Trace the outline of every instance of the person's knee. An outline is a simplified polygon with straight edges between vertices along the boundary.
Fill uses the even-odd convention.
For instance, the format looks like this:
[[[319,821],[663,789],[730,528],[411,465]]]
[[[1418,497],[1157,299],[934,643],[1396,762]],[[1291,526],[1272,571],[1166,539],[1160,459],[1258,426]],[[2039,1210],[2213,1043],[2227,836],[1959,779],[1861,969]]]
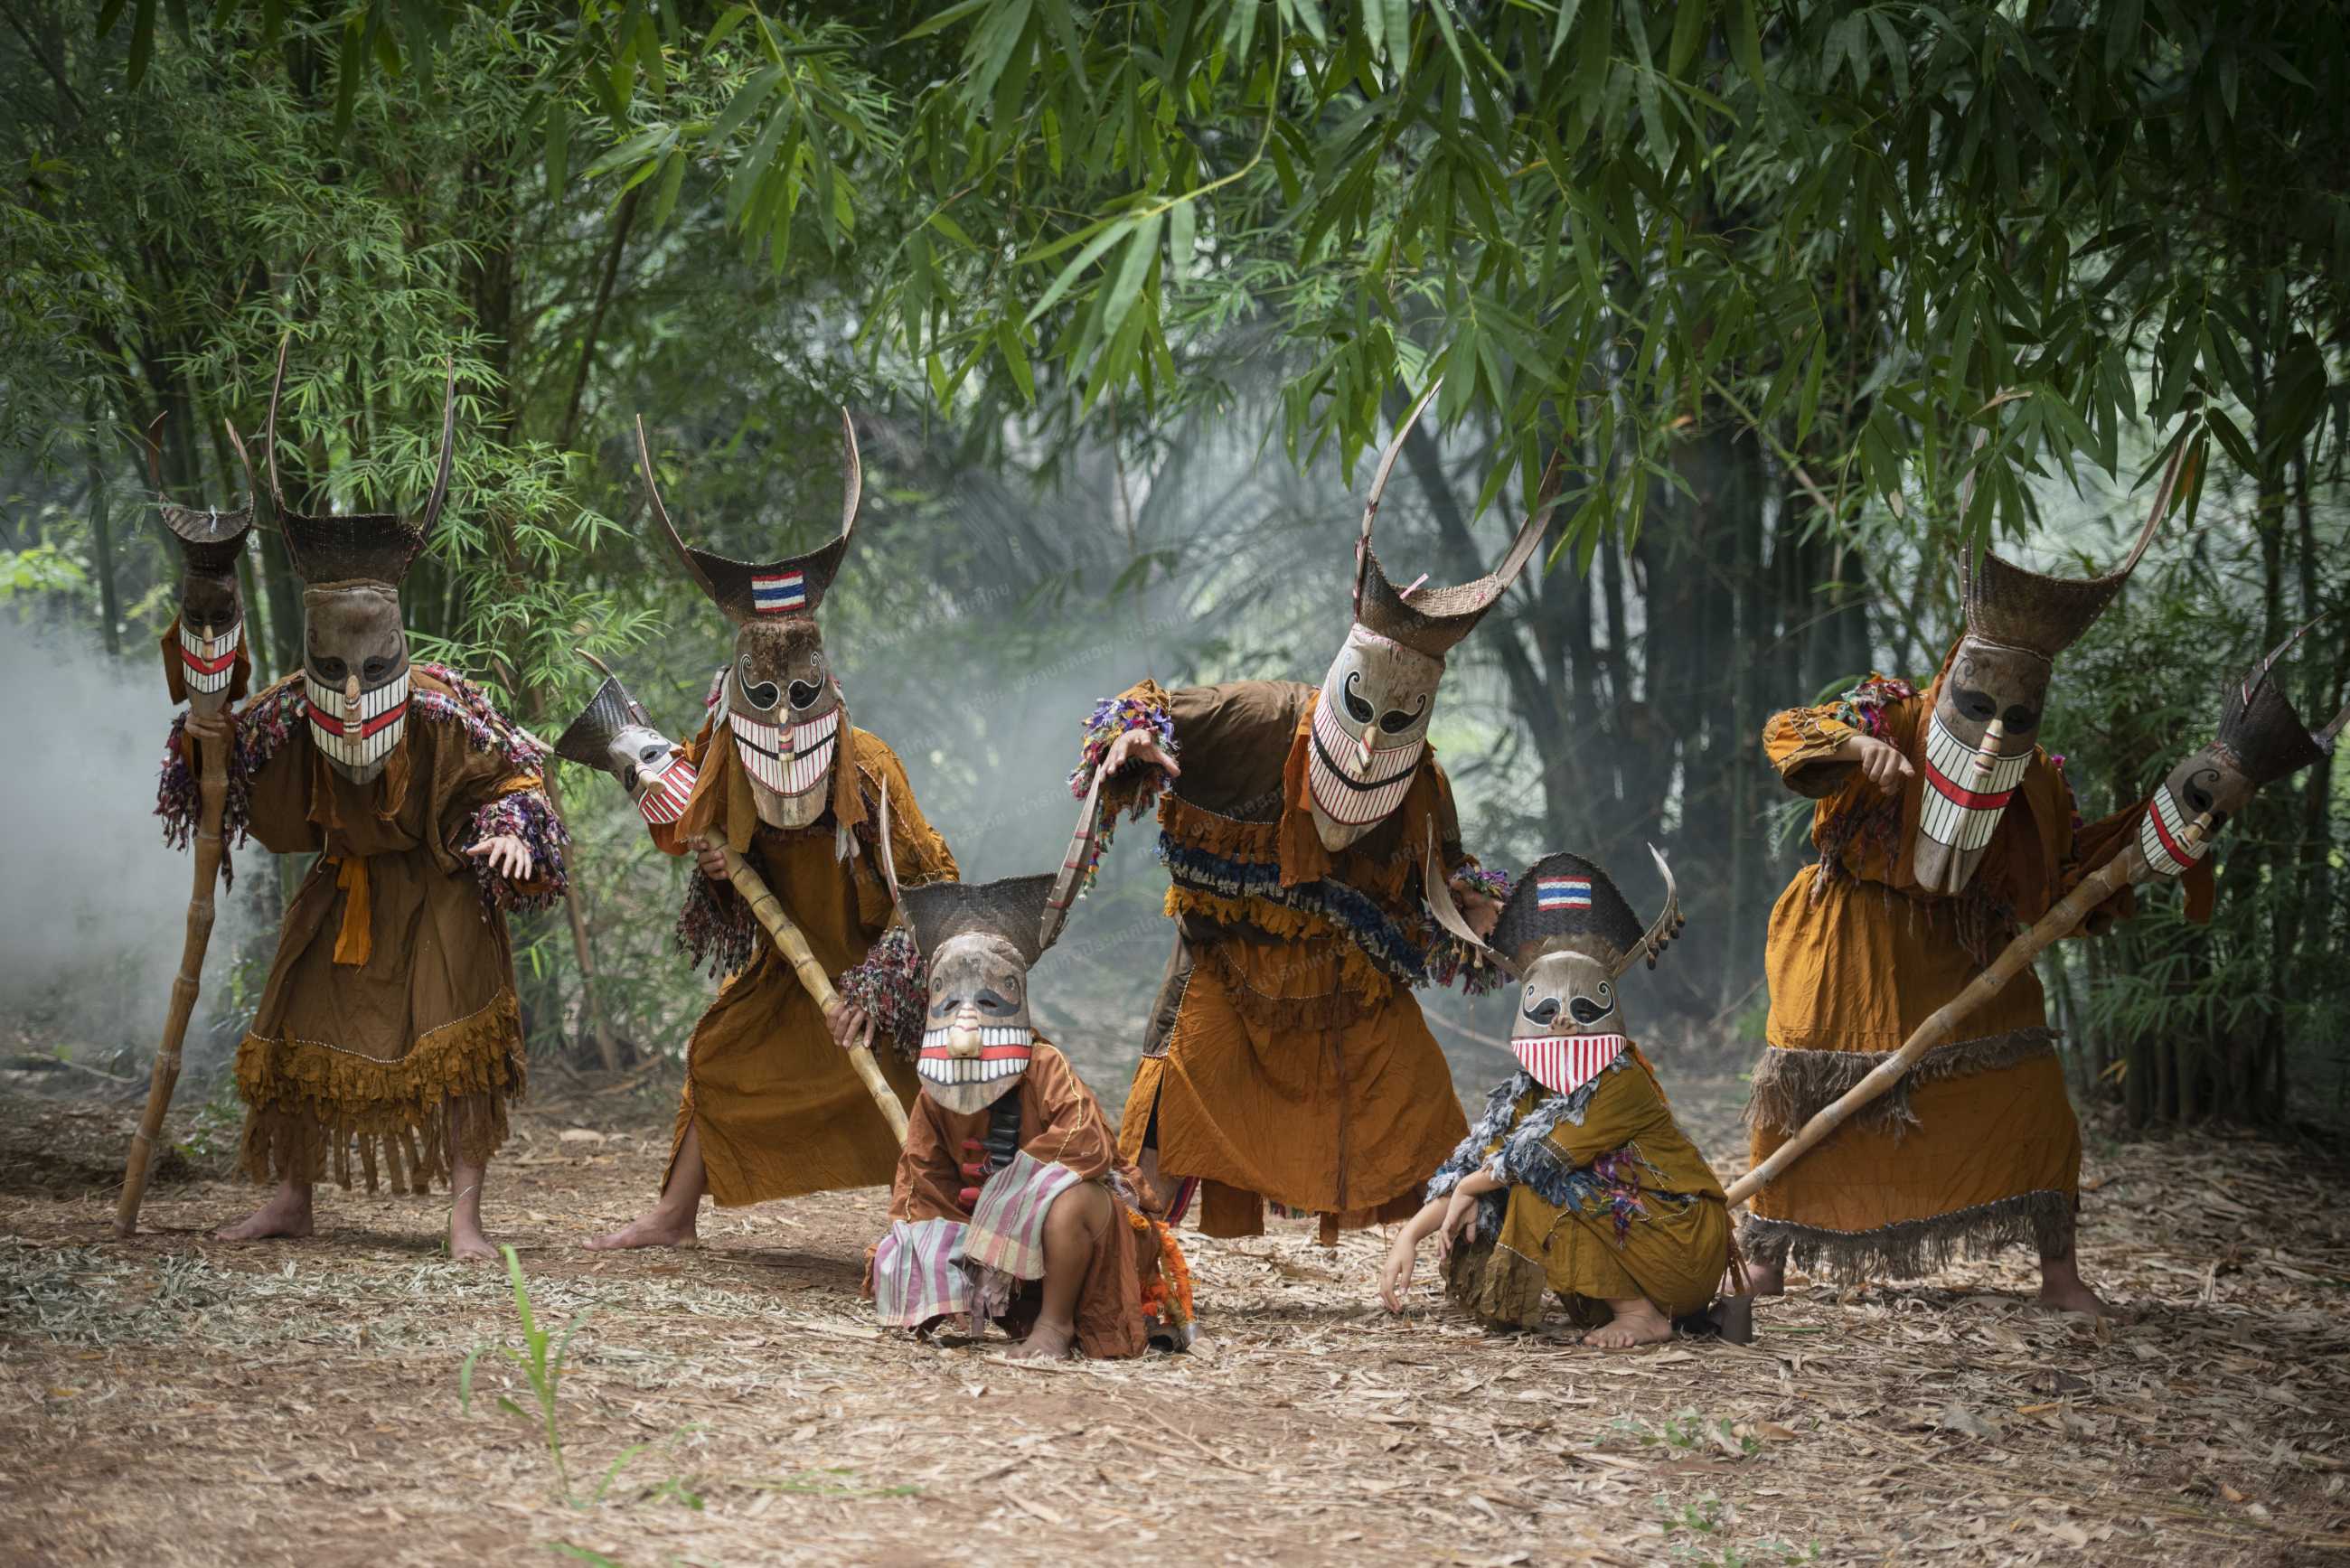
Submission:
[[[1045,1221],[1048,1234],[1057,1231],[1066,1236],[1098,1239],[1111,1219],[1111,1196],[1107,1187],[1099,1182],[1087,1180],[1064,1191],[1055,1201]]]

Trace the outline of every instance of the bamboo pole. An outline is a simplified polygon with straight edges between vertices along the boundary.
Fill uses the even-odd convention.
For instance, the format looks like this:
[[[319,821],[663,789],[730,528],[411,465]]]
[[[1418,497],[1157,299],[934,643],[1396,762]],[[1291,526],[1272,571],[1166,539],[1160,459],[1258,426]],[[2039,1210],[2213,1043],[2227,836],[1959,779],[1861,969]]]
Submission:
[[[797,975],[798,980],[823,1012],[828,1014],[840,999],[800,930],[789,919],[758,871],[718,833],[696,840],[699,846],[716,850],[724,857],[729,879]],[[847,1050],[848,1060],[901,1146],[907,1137],[908,1126],[904,1110],[883,1075],[869,1047],[858,1046]]]
[[[1752,1198],[1864,1107],[1887,1093],[1924,1054],[1954,1038],[1959,1024],[1975,1009],[1993,998],[2044,949],[2078,929],[2091,912],[2116,892],[2152,874],[2134,836],[2118,854],[2089,876],[2030,929],[2017,935],[1981,973],[1919,1025],[1904,1045],[1836,1100],[1814,1115],[1795,1135],[1727,1189],[1727,1203],[1732,1210]],[[2197,842],[2210,834],[2211,823],[2205,815],[2188,826],[2187,835]]]
[[[214,921],[214,898],[224,851],[222,830],[227,779],[227,752],[234,740],[203,745],[183,733],[183,743],[195,747],[198,770],[200,814],[193,844],[193,887],[188,907],[181,967],[174,980],[163,1034],[153,1062],[147,1104],[130,1149],[113,1228],[119,1239],[135,1235],[139,1214],[164,1121],[181,1070],[182,1046],[199,994],[201,973]]]

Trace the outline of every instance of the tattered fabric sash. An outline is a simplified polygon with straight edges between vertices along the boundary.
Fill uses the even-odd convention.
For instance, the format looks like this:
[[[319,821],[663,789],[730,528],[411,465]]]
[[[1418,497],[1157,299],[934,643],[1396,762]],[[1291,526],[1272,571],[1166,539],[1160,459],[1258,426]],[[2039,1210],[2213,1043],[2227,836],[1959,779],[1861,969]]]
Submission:
[[[356,855],[327,856],[327,863],[338,867],[337,886],[344,895],[344,905],[332,961],[338,965],[364,966],[371,956],[371,896],[367,857]]]

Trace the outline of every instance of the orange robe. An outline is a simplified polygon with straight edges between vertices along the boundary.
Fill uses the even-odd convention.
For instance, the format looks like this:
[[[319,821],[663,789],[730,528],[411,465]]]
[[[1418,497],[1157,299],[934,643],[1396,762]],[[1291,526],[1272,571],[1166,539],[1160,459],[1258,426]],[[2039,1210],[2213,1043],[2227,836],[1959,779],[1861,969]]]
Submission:
[[[689,1128],[695,1130],[711,1196],[721,1207],[737,1207],[820,1191],[888,1184],[899,1155],[897,1138],[833,1037],[816,1002],[729,883],[697,875],[681,929],[691,947],[708,941],[726,965],[738,965],[697,1025],[689,1044],[686,1082],[673,1132],[671,1167]],[[893,864],[903,887],[957,877],[949,846],[923,818],[898,757],[875,735],[851,728],[836,770],[844,775],[831,808],[806,829],[778,830],[758,822],[746,776],[730,736],[713,745],[708,722],[685,751],[701,771],[681,822],[653,829],[656,842],[672,853],[688,854],[691,838],[719,832],[750,860],[834,981],[861,961],[892,919],[893,908],[879,869],[876,844],[881,788],[889,791]],[[902,1104],[913,1104],[920,1084],[908,1062],[877,1036],[877,1060]],[[845,819],[857,848],[852,858],[840,858],[837,828]]]
[[[1039,1035],[1030,1066],[1013,1089],[1019,1105],[1019,1148],[1041,1162],[1062,1164],[1087,1180],[1111,1184],[1115,1214],[1089,1258],[1076,1309],[1077,1346],[1087,1358],[1130,1357],[1143,1353],[1155,1324],[1189,1322],[1188,1283],[1180,1287],[1180,1301],[1170,1303],[1160,1263],[1172,1239],[1127,1201],[1149,1203],[1140,1176],[1118,1155],[1098,1102],[1062,1054]],[[949,1111],[925,1094],[910,1109],[908,1139],[897,1168],[889,1214],[891,1222],[972,1219],[960,1194],[973,1182],[962,1171],[964,1142],[985,1143],[994,1106],[966,1115]],[[1035,1310],[1034,1285],[1014,1301],[1014,1317],[1024,1318]]]
[[[1447,1064],[1411,993],[1439,934],[1424,914],[1419,867],[1432,826],[1448,870],[1467,867],[1449,786],[1430,748],[1396,814],[1335,856],[1315,835],[1305,774],[1317,687],[1255,680],[1168,692],[1147,681],[1115,701],[1171,724],[1181,775],[1158,802],[1162,847],[1174,877],[1165,906],[1179,932],[1124,1114],[1119,1147],[1130,1160],[1155,1141],[1162,1185],[1201,1179],[1203,1232],[1224,1237],[1262,1233],[1266,1199],[1293,1212],[1320,1214],[1326,1242],[1339,1230],[1406,1219],[1419,1208],[1420,1188],[1467,1129]],[[1127,776],[1105,785],[1106,815],[1139,808],[1149,780]]]
[[[1817,800],[1812,832],[1819,860],[1794,877],[1774,906],[1767,931],[1768,1048],[1753,1076],[1752,1158],[1759,1164],[1814,1114],[1854,1085],[1983,970],[2016,930],[2029,926],[2127,841],[2143,806],[2082,827],[2062,768],[2037,748],[1968,887],[1954,898],[1921,889],[1911,868],[1924,782],[1923,740],[1937,686],[1917,694],[1906,683],[1875,675],[1837,702],[1776,714],[1763,732],[1765,753],[1791,789]],[[1755,1196],[1741,1241],[1751,1261],[1819,1260],[1839,1278],[1919,1275],[1963,1248],[1980,1251],[2030,1239],[2049,1257],[2069,1252],[2082,1147],[2037,975],[2028,968],[1960,1023],[1960,1037],[1929,1053],[1900,1082]],[[1890,794],[1832,753],[1856,732],[1898,747],[1916,772]],[[2127,888],[2091,913],[2084,931],[2101,930],[2133,908]]]
[[[414,664],[406,728],[378,779],[358,784],[331,767],[311,741],[299,672],[258,693],[238,714],[224,836],[248,834],[272,852],[318,854],[287,907],[275,960],[234,1069],[246,1110],[241,1168],[255,1181],[351,1179],[353,1154],[371,1191],[382,1168],[396,1192],[449,1175],[449,1106],[456,1107],[458,1153],[485,1161],[507,1134],[506,1105],[525,1090],[524,1040],[504,909],[548,903],[564,889],[563,834],[540,788],[544,754],[494,711],[479,691],[446,668]],[[532,880],[515,887],[463,851],[504,832],[522,836],[535,857]],[[182,807],[177,727],[159,807],[173,835],[192,820],[192,786]]]

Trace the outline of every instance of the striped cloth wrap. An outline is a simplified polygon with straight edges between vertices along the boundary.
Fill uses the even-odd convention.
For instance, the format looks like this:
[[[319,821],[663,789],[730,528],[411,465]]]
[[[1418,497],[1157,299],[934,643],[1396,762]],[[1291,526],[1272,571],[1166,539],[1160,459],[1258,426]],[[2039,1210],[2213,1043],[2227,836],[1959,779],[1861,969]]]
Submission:
[[[896,1220],[877,1247],[872,1266],[877,1314],[885,1326],[920,1328],[934,1319],[968,1313],[973,1294],[970,1276],[952,1261],[968,1228],[962,1221],[940,1218],[916,1221]]]
[[[1005,1312],[1021,1282],[1043,1278],[1045,1271],[1044,1227],[1054,1200],[1084,1179],[1065,1164],[1039,1161],[1024,1150],[985,1181],[951,1260],[972,1281],[973,1327]]]

